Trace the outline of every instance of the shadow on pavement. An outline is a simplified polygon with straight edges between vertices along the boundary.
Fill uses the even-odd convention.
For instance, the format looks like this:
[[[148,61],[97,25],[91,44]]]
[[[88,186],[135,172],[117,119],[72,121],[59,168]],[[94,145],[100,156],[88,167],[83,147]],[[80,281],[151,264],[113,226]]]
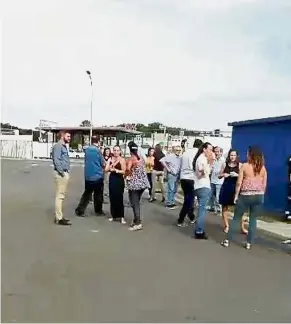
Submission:
[[[163,226],[175,226],[176,230],[185,235],[191,237],[193,236],[193,224],[186,227],[177,227],[176,223],[180,210],[180,206],[173,210],[168,210],[164,207],[161,211],[160,205],[155,205],[157,211],[162,217],[155,219],[159,224]],[[274,250],[283,252],[291,255],[291,244],[282,244],[282,240],[272,236],[267,233],[263,231],[258,229],[256,235],[254,245],[258,245],[265,248],[269,250]],[[206,231],[209,237],[209,239],[215,241],[218,245],[225,238],[225,234],[222,231],[220,222],[220,218],[213,214],[209,213],[206,220]],[[246,240],[246,236],[238,232],[234,234],[234,245],[242,245]]]

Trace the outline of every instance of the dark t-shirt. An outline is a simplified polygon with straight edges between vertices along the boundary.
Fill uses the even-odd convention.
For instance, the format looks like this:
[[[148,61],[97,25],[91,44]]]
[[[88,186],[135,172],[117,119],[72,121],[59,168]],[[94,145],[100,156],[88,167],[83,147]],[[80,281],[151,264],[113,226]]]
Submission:
[[[160,152],[161,153],[154,153],[154,165],[153,170],[158,171],[164,171],[164,167],[160,161],[163,157],[165,157],[164,153]]]

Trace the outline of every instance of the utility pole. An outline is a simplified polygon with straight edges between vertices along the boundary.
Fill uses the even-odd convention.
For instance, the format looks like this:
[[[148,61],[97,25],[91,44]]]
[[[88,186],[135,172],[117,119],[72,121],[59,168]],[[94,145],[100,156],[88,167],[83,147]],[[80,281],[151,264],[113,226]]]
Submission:
[[[89,138],[90,136],[89,140],[91,146],[92,143],[93,127],[93,121],[92,123],[93,115],[93,89],[92,76],[90,71],[88,69],[86,72],[88,75],[90,80],[91,88],[91,95],[90,112],[90,133]]]

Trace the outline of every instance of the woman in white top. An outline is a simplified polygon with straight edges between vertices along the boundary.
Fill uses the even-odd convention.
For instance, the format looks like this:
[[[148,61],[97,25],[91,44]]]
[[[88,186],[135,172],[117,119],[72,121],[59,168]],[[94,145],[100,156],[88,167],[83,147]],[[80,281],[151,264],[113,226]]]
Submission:
[[[194,183],[195,193],[197,197],[198,203],[198,209],[196,227],[195,226],[194,237],[197,239],[207,239],[204,229],[205,219],[207,212],[207,207],[211,194],[210,178],[211,166],[214,160],[213,148],[210,143],[206,142],[199,149],[193,161],[194,179]]]

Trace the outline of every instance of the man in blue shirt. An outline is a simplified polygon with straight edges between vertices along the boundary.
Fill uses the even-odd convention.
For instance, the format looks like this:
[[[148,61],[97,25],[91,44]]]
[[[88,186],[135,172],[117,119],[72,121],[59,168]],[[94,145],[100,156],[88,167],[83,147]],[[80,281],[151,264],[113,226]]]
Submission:
[[[59,225],[71,225],[68,219],[63,218],[63,202],[65,198],[66,193],[69,180],[70,164],[70,160],[68,152],[68,147],[66,146],[70,143],[71,137],[70,133],[65,131],[61,131],[59,135],[60,139],[58,143],[53,146],[52,153],[52,157],[54,168],[54,174],[56,185],[55,211],[55,223]]]
[[[78,206],[75,210],[77,216],[83,217],[93,192],[94,208],[96,215],[104,215],[102,207],[103,203],[103,186],[104,172],[105,162],[103,156],[99,147],[100,141],[98,136],[92,136],[92,145],[88,146],[85,151],[85,165],[84,169],[85,185],[85,190],[82,196]]]

